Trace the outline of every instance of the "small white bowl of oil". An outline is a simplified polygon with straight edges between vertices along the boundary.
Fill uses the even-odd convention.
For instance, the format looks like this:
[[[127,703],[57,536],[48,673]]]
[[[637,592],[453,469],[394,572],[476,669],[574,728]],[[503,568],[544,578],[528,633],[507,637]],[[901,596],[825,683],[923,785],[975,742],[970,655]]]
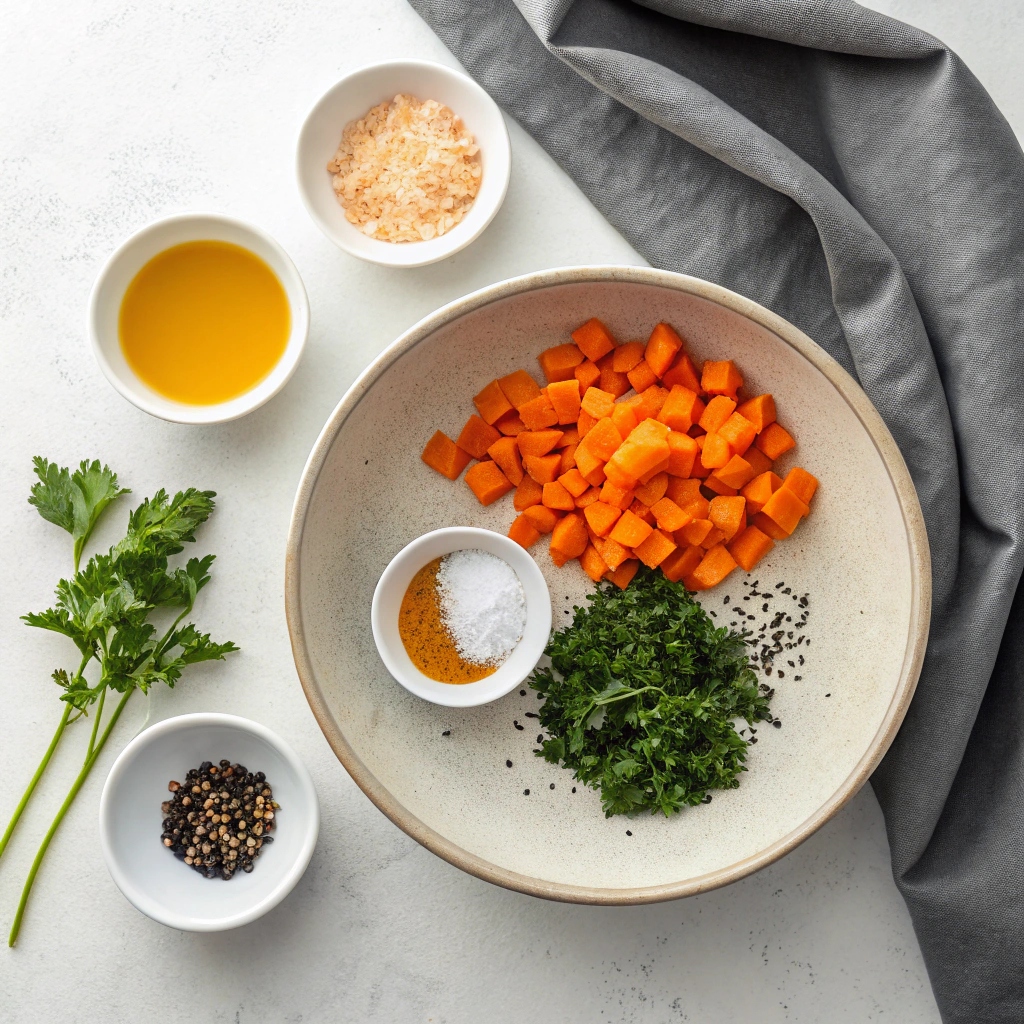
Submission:
[[[89,303],[88,330],[93,351],[105,376],[121,395],[147,413],[172,422],[203,424],[231,421],[252,411],[280,392],[294,371],[305,347],[309,326],[309,305],[301,277],[285,250],[265,232],[244,222],[216,214],[181,214],[153,222],[126,240],[108,260],[95,283]]]
[[[517,543],[506,536],[485,529],[469,527],[450,527],[424,534],[404,547],[389,563],[377,583],[371,605],[371,626],[378,652],[390,674],[411,693],[434,703],[451,707],[473,707],[490,702],[507,694],[529,676],[542,656],[551,632],[552,615],[549,591],[542,572],[530,554]],[[501,559],[513,570],[521,585],[525,604],[525,622],[521,638],[508,656],[492,673],[474,681],[454,683],[437,680],[424,673],[414,661],[406,647],[400,629],[400,614],[404,598],[416,574],[434,560],[456,552],[480,550]]]

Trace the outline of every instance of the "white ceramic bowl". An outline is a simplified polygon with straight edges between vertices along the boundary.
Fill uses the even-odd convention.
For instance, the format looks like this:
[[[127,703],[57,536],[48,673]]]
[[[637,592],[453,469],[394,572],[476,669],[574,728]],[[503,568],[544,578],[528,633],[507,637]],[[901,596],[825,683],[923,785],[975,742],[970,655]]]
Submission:
[[[169,421],[184,423],[210,423],[230,421],[253,411],[279,392],[294,372],[305,346],[309,327],[309,305],[299,272],[283,248],[263,230],[237,220],[216,214],[182,214],[155,221],[134,234],[111,255],[95,283],[89,303],[88,330],[94,354],[107,379],[121,395],[147,413]],[[291,313],[291,330],[283,355],[268,376],[254,387],[230,401],[206,405],[179,403],[156,392],[136,376],[124,357],[119,338],[119,313],[125,290],[140,269],[154,256],[172,246],[201,239],[229,242],[250,250],[268,264],[285,290]]]
[[[126,746],[112,766],[101,795],[99,820],[101,847],[112,878],[129,901],[144,914],[161,923],[185,931],[224,931],[252,922],[281,902],[302,876],[312,856],[319,830],[319,804],[309,773],[290,747],[265,726],[233,715],[204,713],[174,717],[145,729]],[[273,844],[263,848],[251,873],[237,873],[231,880],[207,879],[177,860],[161,842],[162,822],[161,802],[169,800],[168,781],[182,781],[187,771],[207,760],[216,762],[224,758],[243,765],[251,772],[264,771],[279,806]]]
[[[550,596],[543,574],[529,553],[508,537],[485,529],[450,527],[424,534],[404,547],[390,562],[377,583],[371,606],[372,632],[381,658],[391,675],[413,694],[437,704],[452,707],[474,707],[493,701],[507,694],[524,680],[537,664],[548,641],[552,621]],[[523,638],[505,662],[492,674],[473,683],[447,684],[431,679],[420,671],[411,660],[400,637],[398,626],[399,611],[404,594],[416,573],[429,562],[452,552],[467,549],[482,549],[504,560],[516,572],[524,591],[527,615]]]
[[[502,113],[487,93],[469,77],[448,67],[428,61],[398,60],[369,65],[354,71],[335,84],[313,107],[300,130],[296,158],[297,185],[309,214],[325,235],[348,253],[370,262],[395,267],[416,267],[439,261],[462,249],[482,233],[500,208],[506,193],[511,167],[510,143]],[[332,187],[332,176],[326,166],[337,151],[345,126],[377,104],[404,92],[422,99],[436,99],[462,118],[479,146],[482,165],[481,189],[463,220],[443,236],[415,243],[392,243],[369,238],[347,220]]]

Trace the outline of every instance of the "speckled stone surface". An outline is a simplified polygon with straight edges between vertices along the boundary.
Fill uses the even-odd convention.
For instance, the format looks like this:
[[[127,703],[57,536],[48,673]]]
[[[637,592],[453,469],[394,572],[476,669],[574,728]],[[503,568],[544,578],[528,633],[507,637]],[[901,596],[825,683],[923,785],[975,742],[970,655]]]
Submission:
[[[148,5],[72,0],[60,6],[8,5],[0,47],[0,396],[0,537],[5,558],[0,594],[4,737],[0,745],[0,819],[5,821],[60,715],[48,673],[70,658],[61,638],[28,631],[16,617],[44,605],[71,555],[58,534],[25,504],[31,455],[41,453],[66,462],[97,454],[116,466],[137,495],[193,483],[218,489],[222,505],[199,545],[218,554],[214,582],[202,597],[199,621],[244,647],[233,663],[201,670],[153,702],[153,717],[206,709],[243,714],[276,728],[309,764],[321,797],[324,827],[311,867],[292,895],[266,918],[240,932],[206,936],[175,933],[145,919],[119,894],[103,866],[97,839],[97,800],[106,768],[146,716],[143,701],[130,707],[50,851],[17,950],[0,949],[0,1017],[15,1024],[54,1022],[335,1022],[510,1024],[533,1018],[570,1022],[871,1021],[934,1024],[939,1020],[907,914],[890,878],[886,838],[877,805],[867,788],[818,834],[776,865],[733,886],[685,901],[637,908],[592,908],[550,903],[502,890],[464,874],[421,848],[378,812],[345,774],[316,724],[296,679],[283,615],[284,539],[301,467],[327,416],[360,370],[403,330],[445,301],[505,277],[563,264],[641,262],[515,124],[512,180],[506,206],[481,240],[449,262],[414,272],[389,271],[352,261],[321,236],[301,207],[292,179],[292,147],[302,115],[337,76],[362,62],[400,56],[452,59],[405,3],[293,2]],[[103,260],[125,236],[155,216],[204,207],[251,219],[273,233],[297,262],[311,296],[312,330],[305,360],[284,392],[252,417],[220,428],[183,428],[152,420],[124,402],[106,384],[87,349],[84,325],[88,290]],[[882,9],[934,31],[962,53],[1015,126],[1024,126],[1024,92],[1016,47],[1023,15],[1010,0],[986,0],[969,8],[950,0],[887,0]],[[39,837],[79,763],[82,734],[70,736],[0,867],[0,922],[6,928]],[[122,524],[122,507],[97,540],[109,544]]]

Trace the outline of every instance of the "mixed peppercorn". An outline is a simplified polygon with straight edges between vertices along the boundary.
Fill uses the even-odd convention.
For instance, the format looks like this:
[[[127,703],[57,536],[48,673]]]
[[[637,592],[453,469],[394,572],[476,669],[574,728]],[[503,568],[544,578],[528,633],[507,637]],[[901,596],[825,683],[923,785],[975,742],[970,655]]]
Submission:
[[[262,848],[273,841],[272,832],[279,806],[273,799],[272,789],[263,772],[249,773],[244,766],[221,759],[218,765],[208,761],[187,772],[184,784],[171,780],[167,786],[173,797],[162,804],[163,824],[162,842],[179,860],[208,878],[230,879],[238,869],[250,873]]]

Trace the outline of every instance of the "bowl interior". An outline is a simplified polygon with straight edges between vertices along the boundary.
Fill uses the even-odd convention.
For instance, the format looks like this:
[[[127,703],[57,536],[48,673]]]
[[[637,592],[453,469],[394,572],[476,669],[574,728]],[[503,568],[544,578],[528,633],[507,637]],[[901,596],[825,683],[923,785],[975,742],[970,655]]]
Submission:
[[[309,327],[308,304],[303,284],[293,263],[280,247],[263,233],[241,222],[214,215],[191,214],[173,217],[150,225],[131,237],[111,258],[98,279],[91,302],[90,331],[95,352],[105,374],[120,393],[145,411],[162,418],[178,422],[206,423],[230,420],[253,410],[277,393],[290,377],[302,353]],[[291,329],[284,353],[269,375],[248,391],[227,402],[205,405],[194,405],[177,402],[160,394],[138,378],[127,363],[119,339],[119,313],[125,290],[141,268],[157,254],[175,245],[198,240],[212,240],[228,242],[248,249],[267,263],[282,284],[288,300],[291,316]]]
[[[289,612],[300,672],[327,737],[361,785],[393,819],[438,853],[495,882],[563,898],[612,902],[688,893],[753,869],[809,834],[861,785],[891,737],[912,691],[927,624],[926,545],[912,540],[905,516],[920,514],[903,468],[903,505],[880,449],[856,409],[812,360],[769,328],[697,292],[716,293],[715,287],[655,271],[582,268],[549,274],[529,287],[512,281],[504,296],[482,304],[466,299],[463,314],[385,355],[349,396],[325,430],[297,504]],[[569,773],[535,757],[537,696],[516,691],[486,706],[455,711],[421,702],[394,685],[374,652],[369,622],[373,586],[394,552],[420,532],[466,522],[504,533],[515,514],[508,498],[482,509],[462,479],[452,484],[419,461],[420,449],[436,428],[455,438],[472,408],[471,398],[488,382],[522,366],[540,378],[537,355],[591,316],[601,317],[620,341],[645,338],[655,323],[665,319],[683,333],[696,360],[734,358],[745,375],[748,393],[773,392],[782,424],[794,432],[800,446],[776,468],[799,464],[821,478],[814,513],[788,542],[779,543],[750,576],[737,570],[724,585],[699,598],[723,626],[734,622],[756,631],[782,608],[783,642],[794,644],[799,595],[810,595],[806,642],[777,658],[772,709],[783,727],[759,727],[738,789],[715,793],[712,802],[671,817],[604,818],[597,793],[575,784]],[[557,629],[592,588],[579,567],[555,568],[541,542],[531,549],[549,583]],[[754,582],[773,593],[768,612],[748,595]],[[874,430],[885,431],[868,408]]]
[[[308,862],[318,823],[318,811],[308,778],[304,781],[281,750],[263,736],[231,723],[216,722],[176,725],[192,716],[182,716],[169,731],[162,722],[139,735],[113,769],[104,792],[101,810],[101,831],[111,872],[125,896],[142,912],[163,923],[186,930],[214,930],[251,920],[277,903],[290,890]],[[162,821],[161,803],[171,798],[167,788],[169,780],[183,781],[186,772],[207,760],[217,762],[223,758],[242,764],[251,772],[264,771],[280,806],[272,844],[263,848],[250,874],[239,872],[230,880],[205,878],[176,859],[161,843]]]
[[[432,702],[452,707],[469,707],[485,703],[505,695],[529,675],[543,652],[551,628],[551,603],[544,578],[527,552],[505,536],[488,530],[456,528],[435,531],[411,543],[391,561],[375,588],[372,606],[373,633],[381,658],[395,679],[416,695]],[[526,624],[521,642],[494,673],[476,682],[454,685],[437,681],[423,674],[411,660],[402,641],[398,626],[399,612],[404,595],[415,573],[433,559],[453,552],[473,548],[485,550],[507,562],[517,574],[523,589],[527,610]]]
[[[413,267],[433,262],[460,250],[485,228],[503,202],[510,171],[510,149],[507,131],[500,110],[486,92],[462,74],[441,65],[416,61],[399,61],[369,66],[353,73],[332,87],[312,109],[300,133],[297,154],[297,174],[300,191],[311,216],[330,239],[347,251],[369,261],[388,265]],[[413,243],[391,243],[368,237],[347,221],[332,187],[332,176],[326,166],[337,151],[345,126],[377,104],[405,92],[422,99],[436,99],[461,117],[479,145],[482,168],[481,189],[464,219],[443,237]]]

